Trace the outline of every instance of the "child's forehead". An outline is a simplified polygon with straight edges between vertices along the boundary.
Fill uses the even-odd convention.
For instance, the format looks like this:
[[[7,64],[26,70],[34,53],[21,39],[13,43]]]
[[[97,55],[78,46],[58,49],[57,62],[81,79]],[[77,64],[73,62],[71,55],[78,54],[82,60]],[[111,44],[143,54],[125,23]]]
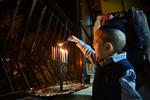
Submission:
[[[98,31],[94,32],[94,39],[97,40],[101,40],[102,39],[102,35],[106,34],[103,32],[105,31],[100,30],[96,30]]]
[[[94,34],[96,36],[101,36],[102,34],[106,34],[106,32],[102,29],[97,30]]]

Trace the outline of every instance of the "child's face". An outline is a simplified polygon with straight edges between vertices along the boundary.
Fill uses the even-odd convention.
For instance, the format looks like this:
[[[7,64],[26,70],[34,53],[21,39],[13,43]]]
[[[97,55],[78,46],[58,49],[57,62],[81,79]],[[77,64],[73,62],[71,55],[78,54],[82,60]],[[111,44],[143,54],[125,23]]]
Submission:
[[[95,51],[97,61],[98,60],[102,60],[106,58],[106,48],[105,44],[101,38],[99,33],[98,32],[100,31],[96,31],[94,34],[93,43],[93,47]]]

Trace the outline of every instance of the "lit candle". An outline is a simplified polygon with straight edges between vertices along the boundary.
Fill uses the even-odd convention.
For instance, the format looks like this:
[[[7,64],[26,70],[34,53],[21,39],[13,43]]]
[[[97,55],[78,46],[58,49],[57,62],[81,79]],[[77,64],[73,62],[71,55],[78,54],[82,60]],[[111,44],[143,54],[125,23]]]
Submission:
[[[62,48],[61,47],[65,44],[69,42],[70,41],[66,41],[63,43],[59,43],[58,46],[52,46],[52,59],[55,60],[63,62],[66,62],[67,64],[68,60],[68,51]]]
[[[66,50],[64,50],[64,62],[66,62]]]
[[[56,46],[56,60],[58,60],[58,48]]]
[[[58,55],[58,62],[60,59],[60,48],[58,46],[58,53],[57,51]]]
[[[64,57],[65,53],[63,49],[62,50],[62,62],[64,62]]]
[[[55,58],[55,47],[53,45],[53,61]]]
[[[63,53],[62,50],[63,52],[62,48],[60,48],[60,52],[61,52],[60,56],[60,60],[61,62],[63,58],[62,57]]]
[[[68,51],[66,49],[66,62],[68,62]]]
[[[54,53],[53,55],[54,51],[53,52],[54,48],[52,45],[51,57],[53,61],[54,57],[53,59],[54,55]]]

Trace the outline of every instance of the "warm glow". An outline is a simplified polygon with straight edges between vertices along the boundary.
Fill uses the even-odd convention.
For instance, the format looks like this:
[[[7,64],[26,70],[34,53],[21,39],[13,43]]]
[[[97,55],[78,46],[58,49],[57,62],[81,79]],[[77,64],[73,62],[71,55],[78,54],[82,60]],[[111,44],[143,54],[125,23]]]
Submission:
[[[59,43],[58,46],[62,46],[63,44],[64,43]]]
[[[65,52],[64,51],[61,47],[60,50],[61,52]]]
[[[69,53],[67,52],[69,51],[65,50],[66,53]]]
[[[68,61],[68,51],[67,50],[60,47],[54,46],[56,47],[52,46],[52,59],[55,60],[67,63]],[[60,44],[60,46],[61,46],[61,45]]]
[[[62,46],[68,43],[70,41],[66,41],[62,43],[57,44],[59,45],[57,46]]]

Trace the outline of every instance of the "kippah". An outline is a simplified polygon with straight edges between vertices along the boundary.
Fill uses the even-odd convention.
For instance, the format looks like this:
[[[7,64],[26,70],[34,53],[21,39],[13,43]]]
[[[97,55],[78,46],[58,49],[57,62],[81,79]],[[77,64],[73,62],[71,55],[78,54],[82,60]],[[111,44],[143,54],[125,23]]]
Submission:
[[[124,24],[122,20],[118,18],[113,18],[107,22],[102,26],[101,25],[100,29],[105,28],[112,28],[117,29],[125,33],[125,31]]]

